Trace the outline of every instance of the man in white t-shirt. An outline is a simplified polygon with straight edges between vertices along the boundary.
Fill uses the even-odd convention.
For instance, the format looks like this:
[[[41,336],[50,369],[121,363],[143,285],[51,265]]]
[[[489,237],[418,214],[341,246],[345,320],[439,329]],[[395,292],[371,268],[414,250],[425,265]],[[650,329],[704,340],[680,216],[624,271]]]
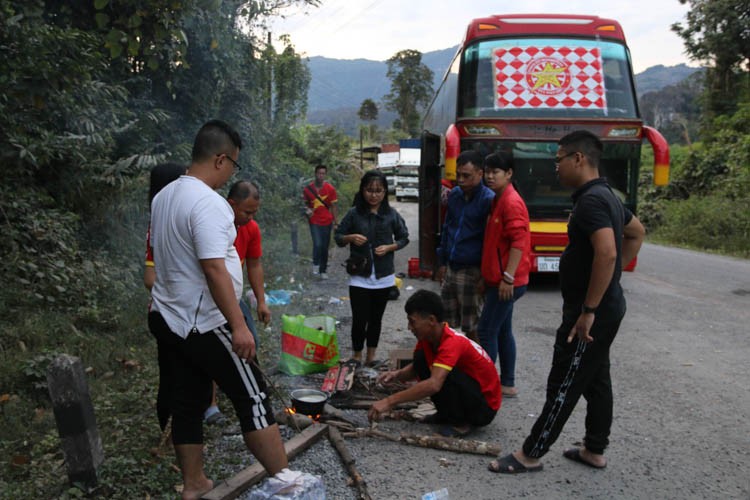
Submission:
[[[168,357],[175,388],[172,402],[172,438],[184,480],[183,499],[197,498],[214,486],[203,471],[203,412],[210,402],[213,379],[232,401],[239,419],[246,445],[271,476],[288,465],[279,430],[272,413],[266,386],[256,365],[250,362],[255,354],[255,343],[238,304],[243,285],[240,260],[234,246],[236,234],[233,211],[228,202],[214,191],[226,183],[240,166],[237,162],[241,145],[241,138],[230,126],[218,119],[206,123],[197,134],[192,151],[192,161],[187,173],[163,189],[153,200],[151,214],[151,242],[159,269],[152,292],[153,303],[149,317],[149,328]]]

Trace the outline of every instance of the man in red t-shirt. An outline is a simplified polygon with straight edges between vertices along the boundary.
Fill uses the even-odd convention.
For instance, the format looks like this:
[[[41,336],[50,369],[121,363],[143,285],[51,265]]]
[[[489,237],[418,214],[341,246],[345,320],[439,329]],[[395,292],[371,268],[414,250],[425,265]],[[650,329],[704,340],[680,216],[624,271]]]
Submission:
[[[325,180],[327,169],[326,165],[316,165],[315,170],[315,180],[303,188],[302,196],[306,207],[305,212],[309,223],[313,246],[313,275],[319,275],[321,279],[327,279],[328,252],[332,228],[337,227],[337,194],[335,188]]]
[[[368,413],[369,420],[378,420],[385,413],[398,404],[430,397],[437,409],[437,414],[427,418],[425,422],[447,424],[440,428],[440,433],[449,436],[466,435],[473,426],[484,426],[490,423],[500,408],[502,396],[499,378],[494,364],[482,348],[462,334],[456,332],[443,322],[443,305],[440,296],[431,291],[419,290],[408,299],[405,306],[409,328],[417,339],[413,362],[401,369],[384,373],[379,378],[379,382],[386,384],[392,381],[407,381],[417,378],[419,382],[406,389],[374,403]]]
[[[240,259],[241,264],[246,266],[249,284],[256,298],[258,319],[266,325],[271,319],[270,310],[265,302],[264,281],[264,271],[261,263],[262,249],[262,239],[260,229],[254,218],[260,206],[260,192],[258,186],[250,181],[238,181],[230,187],[227,199],[235,214],[235,225],[237,229],[237,235],[234,244]],[[241,306],[257,343],[257,334],[252,316],[244,301],[240,301]]]

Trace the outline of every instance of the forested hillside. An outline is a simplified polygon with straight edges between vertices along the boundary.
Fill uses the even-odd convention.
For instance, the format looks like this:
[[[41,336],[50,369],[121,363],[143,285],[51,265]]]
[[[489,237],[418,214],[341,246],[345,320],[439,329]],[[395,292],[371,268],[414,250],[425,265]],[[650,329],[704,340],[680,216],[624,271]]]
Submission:
[[[193,137],[202,123],[215,117],[227,121],[239,131],[244,145],[239,158],[243,175],[259,182],[264,202],[260,216],[267,252],[280,258],[268,260],[270,278],[289,262],[289,223],[298,217],[299,179],[312,176],[312,166],[321,160],[342,166],[348,153],[348,140],[335,130],[303,125],[310,73],[290,44],[279,52],[266,45],[262,24],[282,6],[315,2],[311,0],[245,1],[102,0],[63,2],[43,0],[0,0],[0,222],[4,230],[0,246],[0,409],[0,454],[5,458],[0,470],[0,498],[70,498],[46,386],[46,367],[52,358],[62,352],[81,357],[90,376],[107,457],[96,496],[103,498],[140,498],[164,495],[171,487],[170,458],[157,458],[148,466],[148,445],[136,441],[153,434],[152,391],[155,384],[153,343],[145,328],[147,297],[141,281],[148,214],[147,196],[149,168],[163,161],[189,164]],[[283,234],[284,252],[273,249]],[[331,168],[331,178],[350,174]],[[74,497],[84,495],[72,487]]]

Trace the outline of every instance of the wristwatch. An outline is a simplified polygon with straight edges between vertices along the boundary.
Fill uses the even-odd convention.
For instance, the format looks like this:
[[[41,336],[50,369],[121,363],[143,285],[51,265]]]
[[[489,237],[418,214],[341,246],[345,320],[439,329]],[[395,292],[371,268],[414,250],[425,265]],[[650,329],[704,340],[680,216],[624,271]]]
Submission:
[[[584,302],[584,304],[582,304],[582,313],[587,314],[595,314],[597,310],[597,307],[591,307],[587,306]]]

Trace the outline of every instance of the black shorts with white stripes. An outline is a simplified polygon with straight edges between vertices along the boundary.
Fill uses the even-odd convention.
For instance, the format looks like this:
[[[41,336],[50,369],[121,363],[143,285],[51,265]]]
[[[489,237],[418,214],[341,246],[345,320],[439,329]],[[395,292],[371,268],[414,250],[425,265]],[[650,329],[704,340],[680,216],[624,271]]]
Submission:
[[[160,349],[165,349],[168,362],[161,368],[170,370],[173,387],[171,402],[173,419],[172,425],[173,443],[178,444],[201,444],[203,440],[203,413],[210,403],[213,380],[232,402],[243,433],[266,428],[275,423],[266,386],[261,374],[256,367],[241,359],[232,351],[231,332],[227,325],[202,333],[192,333],[185,339],[172,332],[159,312],[150,312],[149,317],[149,328],[160,344]]]

